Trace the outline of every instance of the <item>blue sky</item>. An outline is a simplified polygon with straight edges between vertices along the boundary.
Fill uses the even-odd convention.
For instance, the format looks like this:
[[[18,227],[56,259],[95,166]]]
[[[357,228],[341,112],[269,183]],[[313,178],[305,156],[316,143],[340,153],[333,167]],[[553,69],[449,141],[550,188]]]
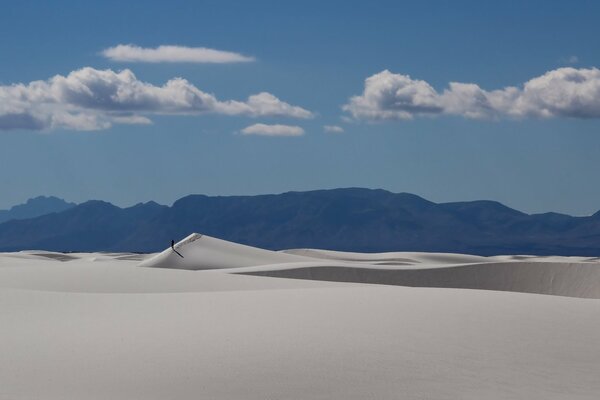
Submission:
[[[166,204],[192,192],[214,195],[274,193],[287,191],[356,186],[414,193],[437,202],[482,199],[493,199],[527,212],[555,211],[584,216],[600,209],[600,185],[596,185],[600,162],[600,51],[596,38],[600,37],[600,3],[589,1],[567,2],[539,1],[518,2],[444,1],[410,2],[389,1],[371,2],[331,1],[276,2],[209,1],[131,2],[21,1],[3,5],[0,17],[0,159],[0,209],[40,194],[54,195],[76,202],[99,198],[124,206],[151,199]],[[151,51],[162,45],[182,46],[186,55],[200,46],[255,59],[247,62],[168,62],[169,55],[154,51],[164,62],[121,61],[102,52],[119,45],[132,45]],[[101,98],[114,88],[133,95],[122,101]],[[248,96],[268,92],[276,104],[273,109],[262,97],[254,102]],[[162,85],[180,76],[188,83],[166,89]],[[182,94],[193,92],[195,97],[181,106]],[[324,125],[340,127],[344,132],[324,132]],[[450,81],[473,84],[449,88]],[[134,77],[122,74],[129,69]]]

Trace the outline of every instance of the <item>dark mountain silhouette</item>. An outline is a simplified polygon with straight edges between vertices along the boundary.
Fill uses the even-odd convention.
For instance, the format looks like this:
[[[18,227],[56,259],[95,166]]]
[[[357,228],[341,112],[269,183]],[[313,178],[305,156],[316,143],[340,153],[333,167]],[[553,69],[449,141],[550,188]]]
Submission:
[[[62,199],[52,196],[48,197],[44,196],[41,196],[27,200],[24,204],[17,205],[8,210],[0,210],[0,223],[14,219],[25,219],[32,218],[52,213],[64,211],[77,205],[76,204],[67,202]]]
[[[585,218],[553,213],[528,215],[493,201],[479,201],[436,204],[413,194],[354,188],[302,192],[292,192],[275,195],[213,197],[201,195],[190,195],[179,200],[169,207],[150,202],[123,209],[102,201],[90,201],[61,212],[24,220],[14,220],[0,224],[0,252],[27,249],[40,249],[60,251],[127,251],[148,252],[159,251],[169,246],[171,239],[179,240],[194,231],[231,241],[269,249],[301,248],[305,247],[364,252],[405,251],[455,252],[486,255],[503,254],[569,255],[600,256],[600,212]]]

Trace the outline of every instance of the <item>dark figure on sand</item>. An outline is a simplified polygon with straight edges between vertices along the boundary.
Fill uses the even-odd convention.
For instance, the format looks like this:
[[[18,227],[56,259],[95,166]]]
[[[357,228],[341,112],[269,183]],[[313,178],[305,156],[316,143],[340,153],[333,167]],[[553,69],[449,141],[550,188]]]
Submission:
[[[171,240],[171,246],[172,250],[176,253],[182,258],[184,258],[174,247],[175,243],[174,240]]]

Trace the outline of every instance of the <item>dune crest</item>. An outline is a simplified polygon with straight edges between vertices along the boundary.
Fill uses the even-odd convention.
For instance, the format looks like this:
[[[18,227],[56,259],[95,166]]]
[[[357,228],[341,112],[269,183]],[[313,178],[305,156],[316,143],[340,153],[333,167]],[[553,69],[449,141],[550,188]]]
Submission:
[[[146,267],[169,268],[195,270],[233,268],[283,263],[306,261],[305,257],[262,249],[235,243],[196,233],[192,233],[181,241],[175,244],[173,248],[168,248],[154,256],[142,262],[140,266]]]

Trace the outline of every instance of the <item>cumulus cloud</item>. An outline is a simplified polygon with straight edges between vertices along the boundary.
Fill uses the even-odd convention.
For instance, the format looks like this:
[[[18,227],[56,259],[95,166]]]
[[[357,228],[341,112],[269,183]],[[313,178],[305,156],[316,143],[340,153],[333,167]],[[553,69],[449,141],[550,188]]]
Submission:
[[[241,133],[245,135],[277,136],[302,136],[304,133],[303,127],[277,124],[269,125],[261,123],[258,123],[247,127],[241,130]]]
[[[333,125],[324,125],[323,128],[325,132],[330,133],[340,133],[344,132],[344,130],[341,126]]]
[[[569,67],[556,69],[527,81],[520,87],[508,87],[491,91],[484,90],[476,84],[451,82],[443,92],[437,92],[428,82],[412,79],[409,75],[395,74],[385,70],[366,79],[363,93],[350,99],[342,108],[357,119],[374,120],[401,119],[411,119],[416,116],[457,115],[469,118],[499,118],[503,117],[522,118],[548,118],[553,117],[600,118],[600,70],[596,68],[578,69]]]
[[[146,62],[150,63],[173,62],[206,63],[228,63],[251,62],[256,60],[252,57],[247,56],[234,52],[224,51],[201,47],[191,47],[168,45],[164,45],[153,48],[145,48],[133,45],[128,45],[120,44],[116,46],[108,48],[102,51],[103,56],[114,61],[127,62]]]
[[[210,113],[236,116],[309,118],[313,116],[311,112],[300,107],[291,105],[266,92],[253,95],[244,101],[231,100],[223,101],[219,100],[212,94],[202,91],[183,78],[174,78],[159,86],[141,81],[128,69],[118,72],[110,70],[98,70],[87,67],[70,73],[66,76],[57,75],[45,81],[37,81],[0,87],[0,129],[28,129],[37,130],[57,128],[64,128],[80,130],[93,130],[109,128],[113,123],[126,124],[150,124],[150,115],[194,115]]]
[[[303,119],[313,118],[313,113],[300,107],[291,105],[280,100],[272,94],[264,92],[248,97],[247,102],[230,101],[226,103],[228,107],[223,107],[223,113],[232,114],[243,114],[255,117],[282,116]]]

